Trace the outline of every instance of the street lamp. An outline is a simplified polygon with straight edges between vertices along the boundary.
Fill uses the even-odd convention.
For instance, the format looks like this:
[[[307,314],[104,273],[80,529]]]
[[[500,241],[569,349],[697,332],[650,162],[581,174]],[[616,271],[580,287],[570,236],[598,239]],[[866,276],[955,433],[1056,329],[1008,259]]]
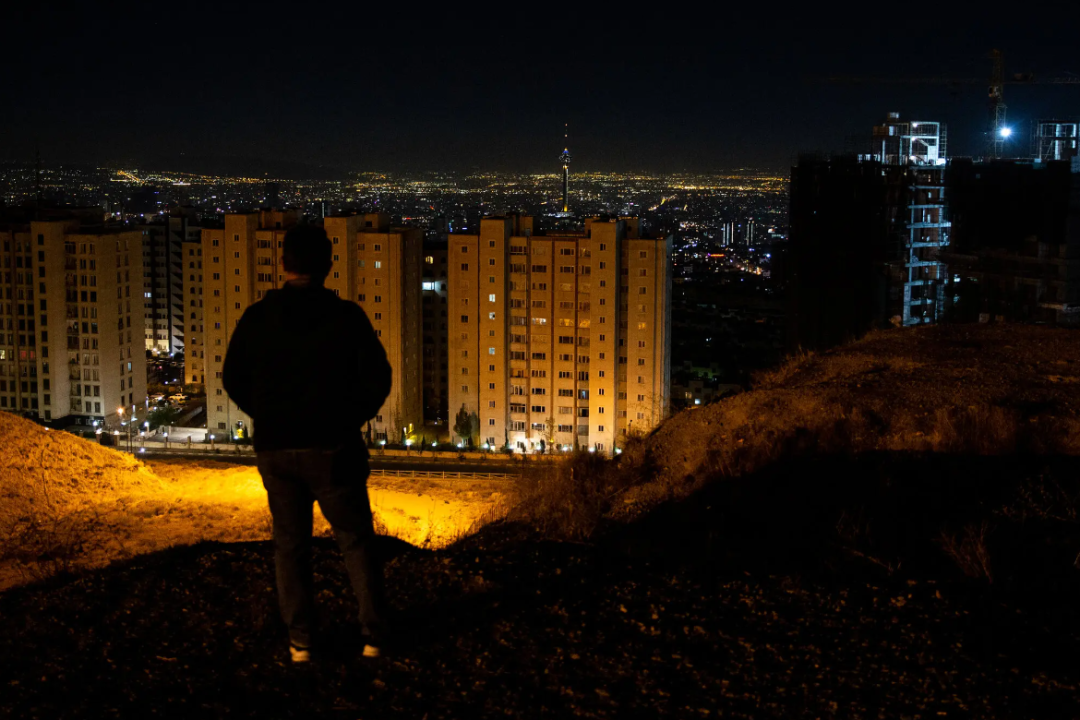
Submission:
[[[130,453],[132,449],[131,432],[131,426],[123,420],[124,416],[125,408],[121,406],[117,408],[118,416],[120,419],[120,423],[122,427],[127,427],[128,431],[127,435],[129,443],[128,444],[128,450]],[[119,430],[114,434],[119,435]],[[134,422],[134,417],[131,418]]]

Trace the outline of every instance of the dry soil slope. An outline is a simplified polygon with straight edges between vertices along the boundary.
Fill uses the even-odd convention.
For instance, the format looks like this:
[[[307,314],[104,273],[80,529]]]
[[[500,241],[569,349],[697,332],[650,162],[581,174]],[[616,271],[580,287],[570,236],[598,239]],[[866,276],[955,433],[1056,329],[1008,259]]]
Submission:
[[[904,451],[1008,453],[1017,451],[1079,453],[1080,445],[1080,332],[1047,327],[967,325],[880,331],[833,351],[796,357],[776,371],[759,378],[756,389],[714,404],[681,412],[659,427],[651,436],[627,449],[627,459],[641,461],[647,453],[658,468],[659,481],[650,489],[693,486],[710,477],[749,473],[783,454],[795,451],[829,452]]]
[[[67,569],[102,566],[116,559],[207,540],[230,542],[269,539],[271,527],[265,492],[257,468],[210,462],[158,462],[146,465],[126,455],[63,432],[51,431],[5,412],[0,415],[0,589]],[[369,491],[378,530],[421,547],[443,547],[502,514],[506,497],[503,487],[484,481],[445,483],[422,482],[411,478],[372,479]],[[320,534],[329,534],[329,527],[318,512],[315,527]]]
[[[34,515],[64,515],[133,493],[143,493],[160,489],[163,485],[161,480],[141,463],[126,455],[63,432],[52,431],[5,412],[0,412],[0,530]]]

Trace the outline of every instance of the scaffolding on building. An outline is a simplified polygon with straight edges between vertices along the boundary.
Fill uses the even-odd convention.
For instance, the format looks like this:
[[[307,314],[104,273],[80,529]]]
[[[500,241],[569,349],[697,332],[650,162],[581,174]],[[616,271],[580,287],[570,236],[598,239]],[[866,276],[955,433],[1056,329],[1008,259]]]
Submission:
[[[872,136],[872,150],[868,159],[880,162],[887,182],[887,211],[890,223],[890,233],[896,240],[887,262],[891,282],[889,287],[893,316],[906,326],[938,322],[944,313],[947,268],[940,258],[941,251],[948,246],[951,223],[947,219],[945,180],[947,137],[945,124],[934,121],[901,121],[898,113],[891,112],[883,124],[875,127]]]
[[[1032,151],[1034,159],[1041,162],[1046,162],[1060,160],[1069,160],[1078,155],[1078,123],[1069,121],[1053,120],[1040,120],[1033,124]]]

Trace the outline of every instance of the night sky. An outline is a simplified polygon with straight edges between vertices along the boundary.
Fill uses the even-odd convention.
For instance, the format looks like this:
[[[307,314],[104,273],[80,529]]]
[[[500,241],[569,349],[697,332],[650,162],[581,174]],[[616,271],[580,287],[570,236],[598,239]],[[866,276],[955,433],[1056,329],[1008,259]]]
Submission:
[[[576,170],[715,171],[748,166],[785,170],[799,151],[844,150],[849,137],[862,136],[888,112],[949,123],[950,155],[979,153],[986,114],[984,85],[835,85],[814,81],[827,76],[925,77],[988,77],[991,47],[1004,51],[1007,71],[1052,76],[1080,75],[1080,10],[1039,11],[1016,4],[1001,13],[990,7],[900,12],[893,4],[867,3],[839,10],[820,3],[793,12],[771,3],[743,3],[760,10],[719,10],[696,15],[691,4],[609,5],[605,13],[586,13],[576,3],[531,3],[469,15],[461,4],[437,15],[415,3],[394,3],[400,14],[368,4],[334,5],[264,2],[244,11],[221,11],[219,5],[148,3],[125,8],[85,3],[76,11],[47,6],[6,11],[4,101],[0,121],[0,160],[30,160],[37,141],[45,163],[113,163],[216,171],[226,159],[233,170],[311,172],[491,169],[529,172],[555,168],[566,121]],[[1026,139],[1026,120],[1080,115],[1080,86],[1008,86],[1009,119]]]

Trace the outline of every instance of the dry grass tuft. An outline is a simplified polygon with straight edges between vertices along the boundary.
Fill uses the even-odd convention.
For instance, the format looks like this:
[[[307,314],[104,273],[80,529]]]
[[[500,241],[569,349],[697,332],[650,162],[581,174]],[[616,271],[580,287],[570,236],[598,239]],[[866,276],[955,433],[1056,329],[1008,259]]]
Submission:
[[[759,371],[753,375],[753,384],[755,389],[766,389],[781,386],[787,383],[815,357],[815,352],[800,349],[785,359],[781,365],[774,369]]]
[[[989,583],[993,583],[993,577],[987,540],[991,530],[988,522],[984,521],[977,524],[968,523],[959,533],[942,532],[938,541],[942,549],[953,561],[965,576],[974,579],[984,579]]]
[[[1002,516],[1018,522],[1037,521],[1076,525],[1080,519],[1080,489],[1068,490],[1057,479],[1040,476],[1022,484],[1013,500],[1005,505],[1000,512]]]
[[[523,481],[521,493],[506,516],[510,521],[522,521],[547,537],[570,540],[585,540],[592,536],[604,518],[626,502],[627,494],[655,479],[655,467],[646,444],[642,440],[634,457],[621,462],[586,452],[579,452],[562,462],[535,464]]]

